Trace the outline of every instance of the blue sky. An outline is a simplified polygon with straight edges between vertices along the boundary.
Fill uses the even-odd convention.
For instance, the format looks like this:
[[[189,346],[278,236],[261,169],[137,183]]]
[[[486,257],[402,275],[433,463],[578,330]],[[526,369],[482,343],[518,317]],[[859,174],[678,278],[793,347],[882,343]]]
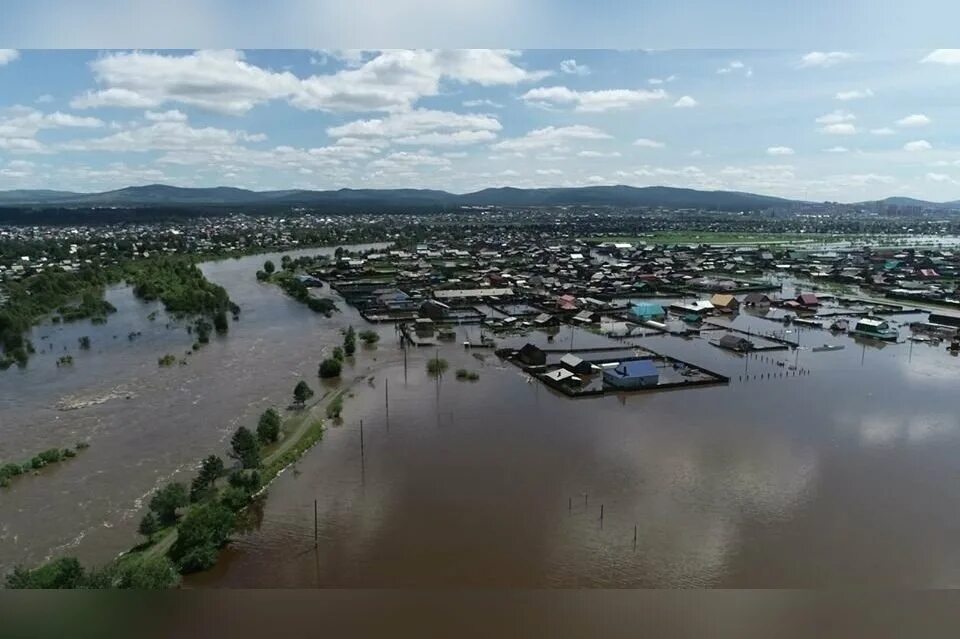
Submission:
[[[256,189],[368,187],[440,188],[460,192],[492,186],[660,185],[739,190],[821,200],[855,201],[900,194],[937,200],[960,199],[960,50],[936,49],[867,51],[828,48],[787,50],[455,50],[317,51],[210,50],[0,51],[0,188],[51,188],[89,191],[156,182],[193,186],[230,185]]]

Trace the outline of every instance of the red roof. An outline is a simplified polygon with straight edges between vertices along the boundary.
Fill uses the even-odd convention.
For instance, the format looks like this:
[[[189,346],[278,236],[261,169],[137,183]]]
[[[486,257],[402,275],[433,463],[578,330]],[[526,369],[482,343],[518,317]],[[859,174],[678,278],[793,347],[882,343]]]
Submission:
[[[797,296],[797,301],[801,304],[807,306],[814,306],[819,305],[819,301],[815,294],[809,293],[804,293]]]

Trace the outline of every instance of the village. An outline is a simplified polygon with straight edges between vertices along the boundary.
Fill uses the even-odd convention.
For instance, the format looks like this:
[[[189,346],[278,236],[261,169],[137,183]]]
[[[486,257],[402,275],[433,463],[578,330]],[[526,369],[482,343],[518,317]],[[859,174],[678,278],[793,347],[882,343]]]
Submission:
[[[405,248],[396,247],[315,260],[298,277],[321,296],[326,284],[371,323],[394,322],[405,343],[420,348],[461,341],[465,348],[489,349],[567,396],[578,397],[614,392],[658,390],[730,382],[727,376],[660,353],[644,344],[643,338],[661,334],[699,339],[705,348],[718,348],[740,356],[797,349],[796,332],[822,330],[826,336],[845,336],[875,346],[905,341],[944,342],[948,353],[960,353],[957,336],[960,325],[960,256],[948,249],[820,249],[753,246],[661,245],[621,242],[543,239],[516,232],[483,240],[424,242]],[[842,349],[844,344],[825,341],[813,351]],[[786,365],[785,375],[799,372]]]

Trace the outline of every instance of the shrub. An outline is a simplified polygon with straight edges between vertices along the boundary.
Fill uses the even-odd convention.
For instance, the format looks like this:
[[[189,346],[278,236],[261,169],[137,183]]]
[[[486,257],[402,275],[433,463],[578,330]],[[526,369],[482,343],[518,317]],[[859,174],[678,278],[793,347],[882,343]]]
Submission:
[[[375,331],[367,329],[359,333],[359,337],[364,343],[368,345],[372,345],[378,342],[380,338],[379,334]]]
[[[443,373],[448,367],[448,362],[442,358],[436,357],[427,361],[426,367],[428,373],[435,376]]]
[[[341,359],[327,358],[322,361],[319,367],[319,376],[325,379],[339,377],[342,369]]]

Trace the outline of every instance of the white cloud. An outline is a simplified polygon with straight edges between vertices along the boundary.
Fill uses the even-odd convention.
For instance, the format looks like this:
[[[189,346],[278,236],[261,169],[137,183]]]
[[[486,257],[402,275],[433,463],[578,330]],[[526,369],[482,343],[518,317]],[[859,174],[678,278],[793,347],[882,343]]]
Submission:
[[[494,150],[522,152],[526,151],[560,147],[573,140],[595,140],[610,139],[611,136],[596,128],[583,125],[573,125],[564,127],[557,127],[551,126],[530,131],[522,137],[504,140],[491,145]]]
[[[908,142],[903,146],[903,150],[910,152],[916,152],[929,150],[933,148],[929,142],[925,140],[917,140]]]
[[[834,98],[841,101],[848,101],[874,97],[874,92],[868,88],[861,90],[854,90],[840,91],[835,94]]]
[[[0,112],[0,148],[11,151],[26,152],[43,152],[47,150],[43,143],[34,138],[42,130],[62,128],[96,128],[104,126],[103,121],[92,117],[83,117],[61,112],[44,113],[29,107],[15,106]]]
[[[735,60],[724,66],[717,69],[716,73],[722,75],[726,75],[738,72],[742,73],[744,76],[749,77],[753,75],[753,69],[742,62],[743,61]]]
[[[244,131],[234,131],[212,127],[195,128],[181,120],[158,120],[149,125],[133,127],[104,137],[75,141],[63,145],[64,149],[74,151],[102,151],[125,152],[220,150],[231,147],[240,142],[262,141],[265,136],[248,134]]]
[[[449,159],[431,154],[425,151],[409,152],[400,151],[373,161],[368,164],[369,169],[376,169],[382,172],[395,173],[408,173],[413,172],[422,167],[435,169],[449,167],[451,163]]]
[[[799,64],[800,68],[822,67],[820,68],[830,67],[849,60],[853,57],[850,53],[839,51],[826,52],[814,51],[803,55]]]
[[[604,152],[589,150],[578,151],[577,155],[578,157],[587,158],[612,158],[621,157],[621,153],[617,151]]]
[[[557,169],[538,169],[534,171],[538,175],[546,176],[551,175],[562,175],[564,171]]]
[[[662,148],[666,145],[661,142],[647,138],[639,138],[634,141],[632,145],[645,148]]]
[[[15,49],[0,49],[0,66],[3,66],[18,59],[19,57],[19,51]]]
[[[936,63],[950,65],[960,65],[960,49],[937,49],[930,53],[921,60],[922,63]]]
[[[257,105],[273,100],[285,100],[298,108],[309,110],[369,111],[407,109],[422,97],[438,95],[442,80],[486,86],[515,84],[542,79],[548,72],[530,72],[514,64],[513,59],[520,54],[512,51],[475,49],[445,51],[423,50],[394,50],[381,53],[357,66],[329,74],[300,78],[288,71],[280,72],[262,68],[247,62],[241,51],[198,51],[184,55],[137,52],[107,54],[91,63],[96,79],[105,88],[76,97],[72,103],[76,109],[107,106],[155,108],[171,101],[230,115],[243,114]]]
[[[874,135],[879,135],[883,136],[892,135],[896,132],[892,128],[886,127],[871,129],[870,133]]]
[[[575,59],[567,59],[560,62],[560,71],[566,74],[580,75],[582,76],[590,74],[591,70],[587,65],[578,64]]]
[[[187,115],[178,110],[167,110],[169,111],[159,112],[149,111],[145,112],[144,116],[147,121],[158,122],[164,121],[171,122],[183,122],[187,121]]]
[[[927,116],[923,114],[912,114],[902,118],[896,122],[897,126],[905,128],[913,128],[926,126],[931,123],[931,119]]]
[[[666,98],[667,94],[662,89],[650,90],[613,89],[590,91],[576,91],[563,86],[553,87],[541,87],[530,90],[521,96],[521,99],[530,104],[541,106],[573,106],[575,111],[584,112],[600,112],[609,110],[629,108],[650,102]]]
[[[698,102],[690,96],[686,95],[680,98],[675,102],[674,102],[673,106],[679,108],[688,108],[697,106]]]
[[[496,138],[496,133],[502,128],[498,120],[490,115],[474,114],[463,114],[425,109],[394,113],[384,118],[360,120],[327,129],[327,133],[334,138],[350,137],[365,138],[379,138],[403,144],[428,145],[459,145],[490,141]]]
[[[849,149],[845,147],[841,146],[834,146],[823,150],[828,153],[845,153],[849,151]]]
[[[474,108],[483,106],[487,106],[498,109],[503,108],[504,105],[489,99],[476,99],[472,100],[467,100],[462,102],[462,106],[469,108]]]
[[[856,119],[855,115],[849,112],[838,109],[832,112],[816,118],[815,121],[820,124],[833,124],[845,122],[850,122]]]
[[[787,156],[794,155],[795,151],[791,147],[781,146],[771,146],[766,149],[766,154],[773,156]]]
[[[934,182],[958,184],[957,180],[947,174],[928,172],[925,176],[927,180],[933,181]]]

